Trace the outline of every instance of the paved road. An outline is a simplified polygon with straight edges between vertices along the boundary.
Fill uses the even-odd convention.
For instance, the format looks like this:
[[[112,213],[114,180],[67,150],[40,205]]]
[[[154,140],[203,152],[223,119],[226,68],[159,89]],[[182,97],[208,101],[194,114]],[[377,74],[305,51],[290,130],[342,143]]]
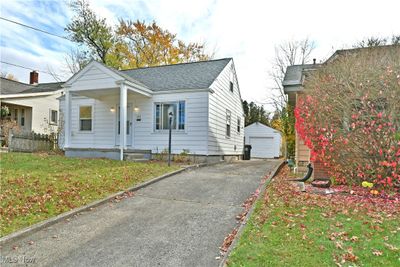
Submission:
[[[257,188],[261,177],[274,169],[278,162],[272,161],[253,160],[220,164],[185,172],[168,178],[136,192],[134,196],[112,204],[108,203],[63,222],[55,224],[13,244],[6,245],[1,250],[1,255],[13,258],[19,261],[34,259],[37,265],[44,266],[191,266],[217,266],[220,262],[214,258],[219,255],[219,248],[224,238],[236,226],[235,216],[242,211],[241,203]],[[20,248],[16,250],[11,249],[16,244]],[[30,246],[29,241],[35,242]]]

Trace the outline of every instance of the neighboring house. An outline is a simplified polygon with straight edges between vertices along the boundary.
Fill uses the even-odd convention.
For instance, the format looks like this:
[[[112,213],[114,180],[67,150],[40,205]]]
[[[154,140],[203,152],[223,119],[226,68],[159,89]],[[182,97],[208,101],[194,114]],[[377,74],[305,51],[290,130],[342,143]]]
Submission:
[[[172,133],[172,153],[177,154],[187,150],[190,155],[195,155],[206,160],[230,157],[238,158],[243,154],[244,122],[244,115],[238,83],[232,58],[223,59],[119,71],[94,61],[89,64],[65,83],[65,95],[60,98],[60,108],[64,121],[63,148],[67,156],[90,157],[105,157],[123,160],[125,154],[144,151],[155,153],[164,153],[168,147],[168,115],[173,112]]]
[[[30,84],[27,84],[4,78],[1,78],[0,83],[0,101],[2,107],[6,106],[10,112],[2,119],[15,121],[23,132],[30,132],[32,131],[43,134],[53,131],[57,131],[58,125],[59,107],[57,98],[61,96],[63,89],[60,82],[52,83],[38,83],[38,72],[31,72],[30,79]]]
[[[284,92],[288,95],[288,101],[292,108],[296,106],[298,96],[302,93],[304,88],[303,86],[308,74],[317,69],[336,60],[340,57],[347,56],[356,53],[362,49],[380,49],[383,53],[387,53],[392,49],[398,49],[398,46],[389,45],[387,46],[381,46],[370,48],[361,48],[338,50],[324,62],[320,64],[316,64],[314,58],[314,64],[296,65],[288,66],[282,84],[284,88]],[[310,150],[299,137],[296,132],[295,162],[299,171],[306,171],[306,166],[310,161]],[[328,175],[321,162],[316,162],[314,165],[314,179],[326,178]]]
[[[309,72],[317,69],[322,64],[316,64],[314,59],[314,64],[296,65],[288,66],[285,74],[283,83],[284,91],[288,96],[288,102],[290,106],[295,107],[296,105],[298,95],[302,93],[303,89],[303,85],[305,78]],[[295,142],[295,162],[297,167],[299,171],[306,171],[306,166],[310,161],[310,149],[305,145],[303,140],[301,140],[296,131]]]
[[[280,132],[261,123],[257,122],[247,126],[244,128],[245,134],[245,145],[251,145],[251,157],[260,158],[279,158],[281,154],[281,136]]]

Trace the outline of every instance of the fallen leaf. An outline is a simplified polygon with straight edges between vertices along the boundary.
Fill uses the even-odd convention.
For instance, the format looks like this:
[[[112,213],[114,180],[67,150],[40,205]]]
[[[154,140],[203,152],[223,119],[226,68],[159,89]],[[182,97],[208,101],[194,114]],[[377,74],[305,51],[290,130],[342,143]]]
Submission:
[[[378,256],[384,255],[383,254],[383,252],[376,249],[373,249],[373,253],[372,251],[373,255]]]

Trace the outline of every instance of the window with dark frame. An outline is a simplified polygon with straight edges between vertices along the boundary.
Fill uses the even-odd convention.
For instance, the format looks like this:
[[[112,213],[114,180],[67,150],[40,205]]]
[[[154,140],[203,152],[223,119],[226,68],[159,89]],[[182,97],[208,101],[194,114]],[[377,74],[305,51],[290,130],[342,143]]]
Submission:
[[[17,124],[18,122],[18,109],[14,109],[14,120]]]
[[[226,112],[226,136],[229,137],[231,136],[231,113],[228,109]]]
[[[169,112],[173,112],[175,114],[175,118],[172,122],[172,129],[177,130],[185,130],[185,126],[186,122],[185,115],[186,110],[185,107],[185,101],[179,101],[175,102],[155,103],[155,130],[169,130]]]
[[[241,120],[238,116],[237,121],[237,132],[240,133],[241,124]]]
[[[20,125],[23,126],[25,125],[25,109],[21,109],[21,112]]]
[[[58,111],[56,110],[50,110],[50,124],[57,125],[58,123]]]
[[[232,93],[234,89],[234,85],[232,81],[230,81],[230,90]]]
[[[80,106],[79,109],[79,125],[80,123],[79,130],[82,131],[92,131],[92,106]]]

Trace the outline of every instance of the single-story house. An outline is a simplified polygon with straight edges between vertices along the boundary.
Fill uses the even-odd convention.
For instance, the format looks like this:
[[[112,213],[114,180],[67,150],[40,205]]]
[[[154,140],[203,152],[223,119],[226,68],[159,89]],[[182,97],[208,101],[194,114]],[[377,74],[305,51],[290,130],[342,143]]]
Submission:
[[[60,82],[50,83],[38,83],[38,73],[34,71],[30,73],[30,84],[23,83],[16,81],[3,78],[0,79],[0,101],[2,109],[8,109],[8,113],[1,119],[15,121],[22,132],[33,132],[44,134],[48,134],[52,132],[57,132],[58,126],[59,108],[58,99],[62,94],[63,89]]]
[[[251,145],[251,157],[260,158],[279,158],[281,154],[281,136],[280,132],[259,122],[256,122],[247,126],[246,126],[244,130],[245,134],[245,145]]]
[[[63,84],[66,93],[59,100],[63,123],[61,146],[65,151],[66,156],[89,157],[105,157],[122,160],[129,154],[136,153],[149,154],[166,153],[168,146],[169,116],[172,116],[172,154],[178,154],[184,152],[206,160],[215,159],[238,158],[243,154],[244,122],[244,115],[236,72],[232,58],[134,69],[120,71],[93,61]]]

